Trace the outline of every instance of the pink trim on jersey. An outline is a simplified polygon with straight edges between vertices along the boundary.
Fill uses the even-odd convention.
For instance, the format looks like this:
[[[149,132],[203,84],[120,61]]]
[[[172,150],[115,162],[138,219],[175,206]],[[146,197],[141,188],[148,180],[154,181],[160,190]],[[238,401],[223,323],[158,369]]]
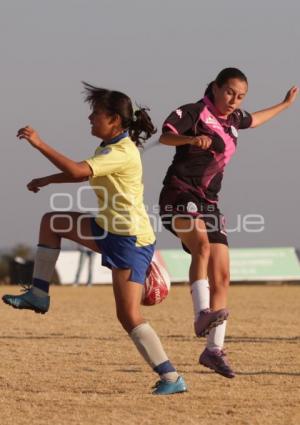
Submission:
[[[167,127],[172,130],[172,132],[178,135],[179,134],[176,128],[172,125],[168,123],[165,123],[163,127]]]
[[[229,134],[225,132],[223,127],[214,115],[209,111],[206,106],[200,114],[199,119],[200,121],[200,118],[202,122],[212,130],[218,134],[223,140],[225,144],[225,165],[228,163],[235,152],[236,148],[233,137]],[[208,97],[203,98],[205,105],[211,107],[215,112],[216,109]]]
[[[221,137],[225,144],[225,150],[223,153],[219,153],[213,152],[215,161],[213,165],[207,169],[207,170],[204,174],[202,182],[205,188],[207,188],[215,175],[223,171],[224,167],[228,163],[235,152],[236,148],[233,137],[229,134],[225,132],[223,127],[213,113],[209,111],[208,107],[215,113],[217,114],[217,111],[215,107],[208,97],[206,96],[203,100],[206,106],[200,113],[198,121],[202,121],[206,126]]]
[[[213,115],[218,116],[220,114],[218,110],[209,98],[210,97],[206,96],[203,99],[203,101],[206,105],[207,106],[210,108],[213,114]]]

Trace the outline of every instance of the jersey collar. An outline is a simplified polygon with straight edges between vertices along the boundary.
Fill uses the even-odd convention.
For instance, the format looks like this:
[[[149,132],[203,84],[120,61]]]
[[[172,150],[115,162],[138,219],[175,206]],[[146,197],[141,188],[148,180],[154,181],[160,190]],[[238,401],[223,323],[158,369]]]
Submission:
[[[115,137],[111,139],[106,141],[101,141],[103,142],[99,145],[101,146],[105,146],[117,143],[119,141],[124,138],[128,137],[129,136],[129,132],[128,131],[124,131],[124,132]]]
[[[216,108],[213,103],[208,96],[203,97],[203,101],[208,108],[215,117],[221,124],[222,125],[229,125],[230,119],[230,114],[227,118],[227,119],[219,117],[218,114],[219,114],[217,109]]]

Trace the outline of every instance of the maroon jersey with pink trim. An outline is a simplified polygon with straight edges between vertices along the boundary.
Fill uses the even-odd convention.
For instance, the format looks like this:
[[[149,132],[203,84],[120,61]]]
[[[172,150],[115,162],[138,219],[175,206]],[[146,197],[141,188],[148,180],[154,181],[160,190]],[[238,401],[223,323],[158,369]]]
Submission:
[[[203,99],[196,103],[184,105],[173,111],[165,121],[163,125],[163,134],[169,132],[180,135],[193,136],[208,135],[212,140],[211,147],[207,150],[189,144],[176,147],[176,152],[171,165],[168,170],[165,178],[162,184],[180,186],[184,190],[190,190],[197,194],[209,202],[217,202],[223,176],[224,169],[234,153],[237,145],[238,130],[250,127],[252,121],[252,117],[248,112],[237,109],[225,119],[220,119],[212,102],[207,96]]]

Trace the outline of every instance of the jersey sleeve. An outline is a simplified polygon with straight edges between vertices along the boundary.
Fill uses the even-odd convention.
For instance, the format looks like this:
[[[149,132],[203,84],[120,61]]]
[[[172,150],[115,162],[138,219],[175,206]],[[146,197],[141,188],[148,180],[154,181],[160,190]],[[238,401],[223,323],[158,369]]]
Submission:
[[[252,123],[252,117],[250,113],[246,111],[238,109],[233,113],[233,118],[234,124],[237,129],[246,129],[250,127]]]
[[[194,104],[188,104],[178,108],[170,114],[164,122],[162,128],[162,134],[169,132],[176,134],[182,135],[188,132],[193,129],[197,121],[198,115]]]
[[[93,156],[85,160],[85,161],[90,167],[93,173],[93,177],[108,175],[113,173],[119,171],[128,164],[128,153],[124,147],[120,147],[115,145],[113,145],[100,148],[98,148]]]

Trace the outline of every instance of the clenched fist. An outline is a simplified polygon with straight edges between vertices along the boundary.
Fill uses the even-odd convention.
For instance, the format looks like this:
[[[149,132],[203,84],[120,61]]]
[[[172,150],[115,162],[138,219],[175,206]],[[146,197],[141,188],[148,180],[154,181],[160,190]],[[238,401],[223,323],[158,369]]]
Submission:
[[[212,139],[209,136],[203,135],[200,136],[192,137],[190,145],[191,144],[197,146],[205,150],[209,149],[212,143]]]

